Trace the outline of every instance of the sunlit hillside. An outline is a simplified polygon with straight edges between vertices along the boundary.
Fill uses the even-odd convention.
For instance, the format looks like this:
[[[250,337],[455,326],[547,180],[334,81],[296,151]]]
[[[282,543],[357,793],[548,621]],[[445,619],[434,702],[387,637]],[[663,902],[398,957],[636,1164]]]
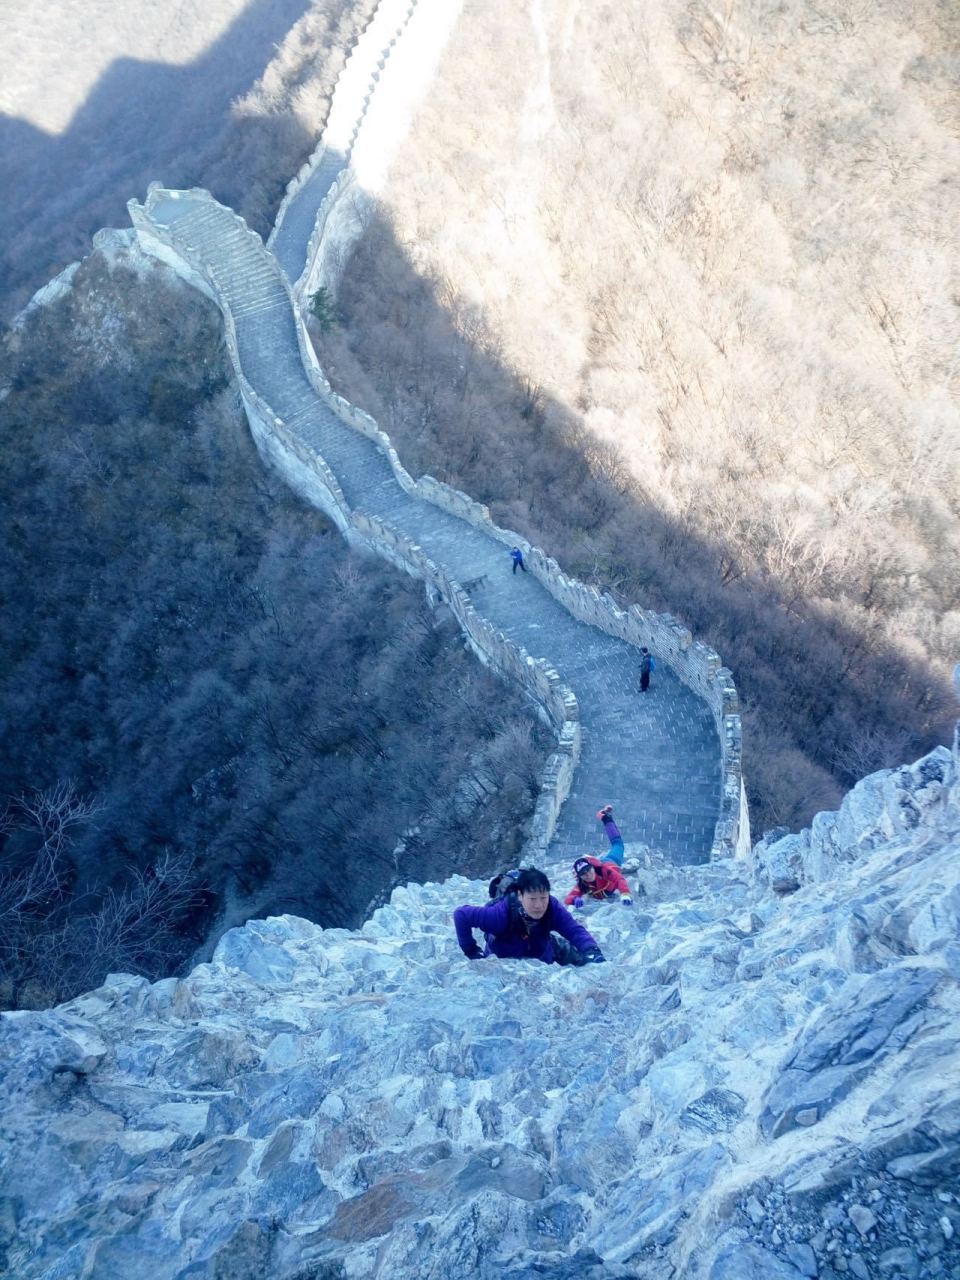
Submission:
[[[725,5],[658,0],[643,6],[538,0],[506,9],[468,1],[430,99],[397,165],[380,217],[344,276],[341,331],[325,341],[325,356],[347,389],[377,412],[415,470],[431,470],[486,500],[575,570],[627,597],[670,609],[716,646],[733,668],[748,705],[747,775],[761,823],[802,821],[862,773],[944,737],[953,705],[945,676],[960,653],[960,314],[957,104],[958,10],[933,3]]]
[[[126,201],[156,179],[180,186],[203,185],[237,208],[259,231],[267,232],[287,182],[312,149],[325,118],[333,85],[353,42],[375,7],[375,0],[184,0],[172,5],[149,5],[130,0],[44,0],[44,4],[8,3],[0,6],[0,159],[5,195],[0,212],[0,314],[8,318],[49,276],[88,251],[90,238],[102,226],[126,226]]]

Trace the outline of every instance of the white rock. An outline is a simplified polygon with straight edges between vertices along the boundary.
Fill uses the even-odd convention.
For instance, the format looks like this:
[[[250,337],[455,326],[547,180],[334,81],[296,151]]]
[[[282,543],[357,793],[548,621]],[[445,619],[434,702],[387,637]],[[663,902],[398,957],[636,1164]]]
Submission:
[[[868,1207],[858,1204],[852,1204],[848,1211],[848,1217],[859,1233],[864,1238],[876,1227],[876,1218]]]
[[[225,934],[210,964],[153,986],[121,975],[65,1009],[0,1017],[1,1144],[12,1156],[0,1178],[0,1204],[17,1202],[16,1232],[29,1242],[21,1280],[38,1280],[67,1259],[77,1274],[128,1274],[127,1251],[160,1280],[214,1257],[223,1274],[247,1267],[288,1280],[319,1257],[349,1277],[378,1273],[418,1280],[427,1255],[436,1275],[470,1274],[476,1258],[490,1258],[490,1274],[589,1274],[589,1251],[646,1279],[645,1265],[734,1276],[745,1263],[740,1203],[754,1228],[778,1216],[763,1207],[772,1180],[793,1194],[823,1193],[848,1155],[848,1136],[897,1177],[944,1181],[952,1112],[948,1083],[960,1075],[949,916],[960,881],[960,798],[917,804],[918,825],[908,829],[878,816],[877,797],[935,790],[936,759],[926,783],[876,777],[844,814],[785,846],[800,851],[801,887],[779,899],[736,864],[671,872],[671,896],[653,903],[641,934],[627,912],[601,907],[587,917],[609,960],[579,971],[520,961],[465,962],[453,943],[450,912],[463,901],[486,901],[486,881],[400,888],[362,931],[324,930],[290,916],[254,922]],[[767,1141],[760,1134],[765,1102],[785,1078],[793,1133]],[[854,1203],[848,1219],[862,1236],[877,1228],[872,1210]],[[953,1223],[930,1195],[930,1220],[952,1242]],[[758,1244],[750,1257],[775,1269],[781,1262]],[[263,1223],[282,1222],[269,1258]],[[841,1212],[822,1248],[836,1256]],[[848,848],[834,840],[861,821]]]

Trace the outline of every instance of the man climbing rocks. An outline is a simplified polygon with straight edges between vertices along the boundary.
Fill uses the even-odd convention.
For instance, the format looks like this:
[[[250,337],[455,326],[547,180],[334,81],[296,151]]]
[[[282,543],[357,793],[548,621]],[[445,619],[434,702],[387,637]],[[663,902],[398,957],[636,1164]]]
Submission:
[[[585,897],[596,899],[612,899],[618,892],[624,905],[631,906],[632,900],[629,885],[614,862],[602,862],[597,858],[588,856],[577,859],[573,867],[577,882],[564,900],[566,905],[572,905],[577,909],[582,909]]]
[[[613,818],[612,806],[606,805],[598,811],[596,815],[603,827],[610,843],[610,849],[607,857],[604,861],[616,863],[618,867],[622,866],[624,861],[624,843],[618,827]]]
[[[468,959],[477,959],[492,955],[501,958],[531,958],[547,963],[578,965],[603,962],[604,958],[595,940],[551,894],[549,880],[543,872],[534,868],[523,868],[512,888],[496,901],[481,907],[463,905],[456,910],[453,917],[459,946]],[[473,929],[482,930],[487,945],[482,949],[473,937]]]
[[[523,554],[520,548],[515,546],[511,551],[512,567],[512,571],[514,575],[519,567],[525,574],[527,571],[523,558]]]
[[[647,647],[641,647],[640,676],[640,690],[645,693],[649,688],[651,672],[655,669],[655,661]]]

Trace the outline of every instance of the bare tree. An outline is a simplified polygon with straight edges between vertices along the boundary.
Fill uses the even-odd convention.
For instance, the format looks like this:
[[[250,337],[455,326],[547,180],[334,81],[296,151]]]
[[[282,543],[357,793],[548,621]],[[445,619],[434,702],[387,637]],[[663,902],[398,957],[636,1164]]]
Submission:
[[[92,820],[102,809],[101,805],[78,794],[73,781],[69,780],[10,800],[0,815],[0,834],[7,836],[18,830],[36,838],[38,847],[25,866],[0,863],[0,940],[14,933],[13,922],[21,920],[27,915],[51,910],[65,900],[67,872],[63,856],[72,843],[71,831]]]

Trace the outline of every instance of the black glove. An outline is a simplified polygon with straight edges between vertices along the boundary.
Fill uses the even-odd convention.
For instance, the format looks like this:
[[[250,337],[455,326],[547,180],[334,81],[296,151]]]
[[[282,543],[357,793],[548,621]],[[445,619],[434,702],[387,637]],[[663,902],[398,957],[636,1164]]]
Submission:
[[[585,963],[605,963],[605,958],[598,948],[592,948],[581,952]]]
[[[484,953],[477,943],[473,942],[470,949],[465,949],[464,953],[467,958],[471,960],[484,958]]]

